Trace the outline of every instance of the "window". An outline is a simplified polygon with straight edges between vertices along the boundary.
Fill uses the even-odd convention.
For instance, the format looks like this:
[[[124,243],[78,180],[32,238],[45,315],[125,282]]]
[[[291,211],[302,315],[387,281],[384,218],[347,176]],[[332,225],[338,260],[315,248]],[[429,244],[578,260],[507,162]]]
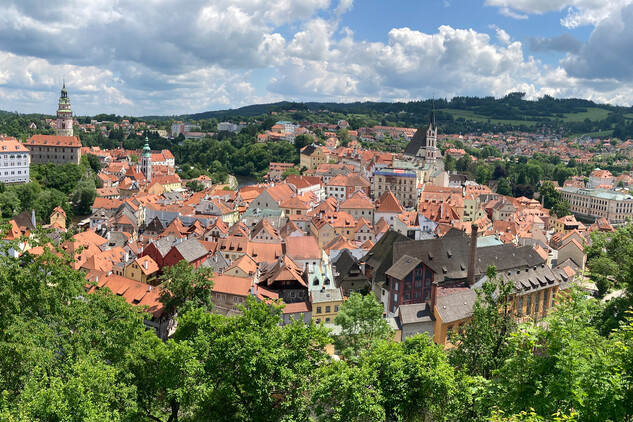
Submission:
[[[548,290],[544,290],[543,293],[543,311],[545,311],[549,306],[548,295],[549,291]]]
[[[330,318],[328,316],[325,320],[326,323],[329,323],[330,322]]]
[[[527,296],[526,307],[526,315],[530,315],[531,311],[531,295],[529,295]]]
[[[331,311],[331,305],[330,307],[329,305],[325,307],[326,313],[330,313]]]
[[[517,313],[520,317],[522,315],[523,307],[523,297],[519,297],[518,299],[517,308]]]
[[[339,305],[335,305],[334,307],[334,311],[337,312],[339,311]]]
[[[453,334],[453,325],[449,325],[447,328],[447,333],[446,337],[447,341],[450,341]]]
[[[322,313],[322,309],[321,307],[317,307],[316,312],[318,314]]]
[[[540,299],[540,295],[538,291],[535,295],[535,299],[534,308],[535,315],[538,315],[539,311]]]
[[[318,318],[316,320],[317,325],[318,324],[322,321]]]

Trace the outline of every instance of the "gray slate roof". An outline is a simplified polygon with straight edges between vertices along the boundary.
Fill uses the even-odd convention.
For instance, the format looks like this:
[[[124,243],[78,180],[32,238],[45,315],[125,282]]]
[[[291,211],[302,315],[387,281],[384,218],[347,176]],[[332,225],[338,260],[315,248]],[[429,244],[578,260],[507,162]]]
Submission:
[[[426,303],[420,303],[416,304],[399,305],[399,314],[400,320],[402,324],[409,324],[430,322],[434,321],[434,316],[429,308]]]
[[[470,249],[470,237],[464,236],[447,237],[406,242],[394,242],[393,251],[394,268],[404,263],[398,261],[405,255],[419,259],[440,277],[439,281],[443,279],[450,280],[456,280],[465,279],[467,275]],[[530,247],[516,247],[511,244],[500,245],[477,248],[476,275],[485,274],[489,265],[495,265],[499,273],[511,269],[539,266],[546,261]],[[389,268],[390,274],[402,274],[401,270]]]
[[[420,149],[420,148],[424,148],[427,146],[426,133],[428,129],[428,126],[423,126],[417,130],[410,142],[408,144],[403,154],[415,157]]]
[[[384,273],[397,279],[401,280],[407,275],[422,262],[420,259],[415,258],[408,255],[403,255],[393,266]]]
[[[179,243],[174,247],[179,251],[183,258],[189,262],[195,261],[201,257],[207,255],[208,251],[197,239],[192,238]]]
[[[464,319],[471,316],[476,297],[476,291],[469,289],[437,298],[435,309],[436,309],[443,323],[448,323]]]
[[[385,271],[392,266],[394,249],[394,242],[412,242],[412,240],[405,236],[393,230],[388,230],[372,248],[361,260],[371,267],[372,267],[372,283],[386,282]]]

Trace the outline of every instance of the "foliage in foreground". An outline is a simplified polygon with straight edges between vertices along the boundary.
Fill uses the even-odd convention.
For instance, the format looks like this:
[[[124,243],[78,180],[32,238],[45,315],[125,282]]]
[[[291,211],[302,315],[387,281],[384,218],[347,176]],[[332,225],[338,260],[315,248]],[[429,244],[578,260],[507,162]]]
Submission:
[[[486,292],[482,293],[481,311],[474,313],[473,330],[466,329],[461,337],[463,359],[455,361],[423,334],[398,343],[387,339],[373,302],[355,298],[344,314],[351,334],[364,334],[352,343],[353,359],[334,361],[323,350],[333,339],[323,326],[298,322],[280,327],[282,307],[250,298],[237,317],[210,314],[204,307],[205,296],[185,308],[174,337],[164,343],[142,325],[145,314],[106,290],[85,294],[83,273],[69,270],[67,259],[47,252],[38,257],[25,254],[19,259],[0,257],[0,421],[159,421],[250,420],[273,421],[538,421],[542,420],[617,421],[630,419],[633,414],[633,318],[627,316],[621,326],[605,337],[593,323],[602,310],[599,302],[585,299],[581,292],[573,292],[541,324],[507,325],[505,335],[498,330],[476,341],[467,337],[480,335],[485,324],[501,324],[496,313],[487,311]],[[468,354],[490,349],[497,341],[503,341],[503,358],[482,364]]]

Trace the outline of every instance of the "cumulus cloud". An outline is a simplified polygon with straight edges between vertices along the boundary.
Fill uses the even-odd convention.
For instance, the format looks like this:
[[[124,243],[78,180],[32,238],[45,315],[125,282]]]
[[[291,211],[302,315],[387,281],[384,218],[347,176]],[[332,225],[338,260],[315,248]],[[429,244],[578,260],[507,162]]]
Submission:
[[[630,82],[633,64],[628,52],[633,33],[625,23],[633,21],[633,0],[614,0],[605,4],[600,0],[485,0],[485,4],[517,19],[554,11],[563,11],[562,26],[595,25],[591,38],[584,44],[567,33],[549,38],[528,37],[523,43],[514,39],[508,30],[491,25],[491,34],[444,25],[429,33],[406,27],[391,28],[377,43],[356,38],[351,28],[341,27],[342,15],[363,4],[352,0],[279,0],[271,3],[260,0],[190,0],[186,6],[171,0],[153,0],[151,5],[133,0],[107,0],[50,2],[42,0],[5,0],[0,12],[0,101],[8,108],[53,113],[62,78],[65,73],[75,111],[80,114],[111,112],[122,114],[178,114],[286,99],[342,101],[367,100],[405,100],[427,98],[434,93],[445,98],[457,95],[503,95],[520,89],[532,99],[545,94],[560,96],[572,95],[607,101],[629,103],[631,88],[618,86],[618,81]],[[566,53],[558,66],[547,66],[531,55],[548,51]]]
[[[615,11],[619,10],[633,2],[633,0],[520,0],[485,0],[487,6],[497,7],[500,14],[517,19],[527,19],[530,14],[545,14],[543,13],[567,10],[567,15],[561,19],[561,24],[568,28],[574,28],[587,25],[595,25],[607,18]]]
[[[632,4],[611,15],[606,19],[597,24],[588,41],[578,52],[565,58],[562,63],[567,72],[573,76],[591,79],[606,79],[610,78],[629,82],[633,80],[633,56],[631,56],[631,46],[633,42],[633,27],[629,26],[633,18],[633,4]]]

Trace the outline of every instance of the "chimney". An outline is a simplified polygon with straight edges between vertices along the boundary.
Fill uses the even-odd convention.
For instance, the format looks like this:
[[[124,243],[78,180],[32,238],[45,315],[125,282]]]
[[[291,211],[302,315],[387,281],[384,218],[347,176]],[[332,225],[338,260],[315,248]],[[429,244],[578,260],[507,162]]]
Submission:
[[[146,271],[148,268],[148,262],[146,259],[144,262],[144,267]]]
[[[470,286],[474,285],[475,281],[477,251],[477,247],[478,227],[477,223],[472,223],[471,228],[472,230],[471,235],[470,248],[467,278],[468,285]]]

